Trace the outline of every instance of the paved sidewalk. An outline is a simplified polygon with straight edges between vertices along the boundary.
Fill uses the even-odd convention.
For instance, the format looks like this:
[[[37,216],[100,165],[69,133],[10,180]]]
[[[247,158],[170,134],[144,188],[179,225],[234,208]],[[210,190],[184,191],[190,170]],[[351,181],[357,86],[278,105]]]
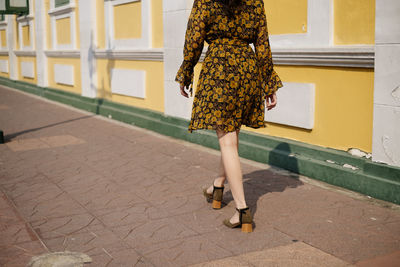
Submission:
[[[18,92],[0,87],[0,129],[4,131],[6,143],[0,145],[0,266],[25,266],[32,256],[48,252],[67,251],[87,253],[93,261],[89,266],[327,266],[400,266],[400,210],[398,206],[373,200],[328,186],[324,188],[304,178],[280,169],[244,160],[242,164],[244,175],[246,197],[254,215],[255,226],[253,234],[244,234],[238,229],[227,229],[221,221],[234,213],[234,204],[228,184],[224,195],[226,206],[220,210],[213,210],[203,197],[201,189],[211,184],[218,168],[219,160],[217,152],[188,143],[157,135],[144,130],[120,124]]]

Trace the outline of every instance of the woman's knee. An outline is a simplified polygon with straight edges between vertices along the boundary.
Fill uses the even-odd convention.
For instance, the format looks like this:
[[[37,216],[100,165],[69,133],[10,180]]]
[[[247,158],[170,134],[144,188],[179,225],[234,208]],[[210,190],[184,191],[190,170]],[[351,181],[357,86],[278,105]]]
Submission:
[[[220,146],[223,147],[237,147],[237,132],[231,132],[225,133],[217,132],[218,137]]]

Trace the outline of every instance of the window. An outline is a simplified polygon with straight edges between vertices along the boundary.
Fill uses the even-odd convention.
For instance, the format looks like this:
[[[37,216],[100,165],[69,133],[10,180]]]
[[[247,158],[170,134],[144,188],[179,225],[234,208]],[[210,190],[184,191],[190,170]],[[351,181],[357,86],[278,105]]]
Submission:
[[[19,49],[22,50],[27,50],[31,51],[34,50],[35,37],[34,34],[34,26],[33,5],[33,1],[29,0],[29,6],[31,7],[29,10],[29,14],[25,15],[21,15],[16,17],[16,21],[18,26],[19,45]]]
[[[55,8],[65,5],[67,5],[71,2],[68,0],[55,0],[54,6]]]
[[[50,15],[51,27],[51,32],[52,50],[73,50],[77,48],[76,41],[76,21],[75,0],[51,0],[51,7],[48,13]]]
[[[8,47],[7,42],[7,22],[6,17],[3,13],[3,15],[0,15],[0,50],[7,50]]]
[[[151,47],[151,27],[150,0],[104,0],[105,14],[105,25],[107,49],[121,50],[125,49],[140,48],[147,48]]]

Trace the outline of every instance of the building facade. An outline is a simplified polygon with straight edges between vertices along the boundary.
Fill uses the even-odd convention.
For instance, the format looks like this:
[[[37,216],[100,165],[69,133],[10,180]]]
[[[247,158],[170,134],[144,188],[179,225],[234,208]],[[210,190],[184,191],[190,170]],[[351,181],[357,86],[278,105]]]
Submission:
[[[278,91],[278,105],[276,109],[266,112],[267,128],[256,130],[243,128],[247,131],[270,137],[280,137],[316,147],[346,151],[353,148],[372,154],[372,160],[400,167],[400,18],[400,1],[393,0],[264,0],[273,55],[276,70],[284,82],[284,87]],[[30,0],[30,14],[25,16],[5,15],[0,23],[0,76],[13,81],[20,81],[44,88],[51,88],[94,99],[102,99],[175,118],[190,119],[192,100],[181,97],[175,75],[181,63],[185,31],[193,0]],[[201,61],[195,68],[195,78],[200,74]]]

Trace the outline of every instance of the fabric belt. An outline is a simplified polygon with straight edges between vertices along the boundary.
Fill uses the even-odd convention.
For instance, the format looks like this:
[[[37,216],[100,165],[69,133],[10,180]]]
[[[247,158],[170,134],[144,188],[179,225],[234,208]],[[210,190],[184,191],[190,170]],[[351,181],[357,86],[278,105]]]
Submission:
[[[249,43],[246,41],[241,39],[227,38],[219,38],[214,40],[213,41],[212,39],[211,44],[224,45],[242,46],[249,46]]]

